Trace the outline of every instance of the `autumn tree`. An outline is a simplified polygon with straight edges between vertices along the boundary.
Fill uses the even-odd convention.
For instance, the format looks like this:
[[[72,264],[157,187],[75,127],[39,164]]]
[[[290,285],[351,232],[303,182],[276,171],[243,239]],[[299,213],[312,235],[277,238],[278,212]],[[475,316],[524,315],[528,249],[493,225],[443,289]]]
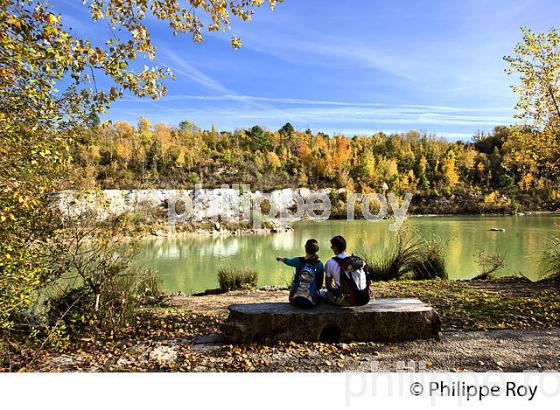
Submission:
[[[515,48],[513,56],[506,56],[505,59],[509,66],[507,74],[515,74],[520,76],[520,84],[511,87],[518,94],[519,98],[516,117],[526,120],[528,124],[540,129],[552,127],[556,131],[560,120],[560,86],[558,82],[560,75],[560,32],[553,28],[548,33],[534,33],[528,28],[522,27],[523,39]]]
[[[472,199],[484,193],[493,192],[502,193],[522,202],[522,206],[537,204],[537,209],[546,206],[555,207],[555,180],[538,157],[522,147],[530,144],[533,134],[522,127],[497,127],[490,133],[478,133],[471,142],[463,143],[451,142],[412,132],[398,134],[348,137],[344,136],[330,137],[323,133],[312,134],[295,131],[286,143],[280,141],[280,132],[265,131],[259,126],[233,132],[202,129],[184,120],[177,128],[160,124],[150,125],[148,120],[142,118],[136,127],[121,123],[101,125],[85,139],[79,139],[72,153],[77,175],[88,175],[79,182],[97,182],[98,187],[127,189],[144,188],[192,188],[192,184],[203,179],[206,186],[210,188],[232,183],[232,176],[249,184],[255,189],[266,190],[292,186],[306,186],[312,188],[351,188],[361,192],[372,192],[386,186],[397,193],[405,191],[415,192],[418,197],[428,197],[441,190],[449,194],[456,193],[459,200],[466,191]]]
[[[457,172],[456,163],[456,156],[454,151],[450,150],[447,154],[442,164],[442,171],[444,179],[446,183],[449,188],[453,188],[457,184],[459,180],[459,176]]]
[[[511,75],[519,76],[520,83],[511,87],[518,96],[516,117],[524,121],[511,136],[518,141],[517,149],[530,152],[542,166],[542,172],[548,171],[549,175],[554,176],[560,175],[560,36],[560,32],[554,28],[545,33],[535,33],[528,28],[522,27],[523,40],[514,48],[514,55],[503,57],[508,64],[506,72]]]
[[[157,52],[147,27],[147,21],[153,19],[167,23],[174,35],[190,35],[195,42],[202,42],[204,31],[226,31],[233,16],[248,21],[256,8],[264,4],[264,0],[193,0],[185,1],[133,0],[84,0],[92,19],[111,26],[111,37],[96,43],[66,30],[63,25],[64,16],[54,14],[46,0],[0,0],[0,178],[0,337],[0,343],[5,344],[15,325],[14,318],[17,313],[26,309],[44,284],[47,271],[38,254],[42,242],[49,238],[54,227],[47,202],[48,195],[60,187],[60,179],[69,162],[69,146],[85,126],[90,126],[94,114],[106,111],[112,102],[128,91],[140,97],[158,98],[166,92],[164,80],[174,77],[169,69],[151,64]],[[133,61],[145,55],[149,62],[140,70],[134,68]],[[96,81],[97,76],[111,82],[103,89]],[[234,48],[240,47],[240,39],[234,36],[231,41]],[[272,7],[282,0],[268,0],[268,4]]]

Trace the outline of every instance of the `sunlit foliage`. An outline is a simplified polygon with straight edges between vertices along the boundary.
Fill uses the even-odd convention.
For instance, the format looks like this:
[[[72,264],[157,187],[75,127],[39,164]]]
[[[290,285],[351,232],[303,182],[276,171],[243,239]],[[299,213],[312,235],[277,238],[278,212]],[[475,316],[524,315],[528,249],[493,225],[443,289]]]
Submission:
[[[48,194],[61,188],[61,178],[66,179],[70,148],[84,138],[84,126],[95,127],[99,121],[96,113],[106,111],[111,103],[127,91],[137,96],[157,98],[167,91],[163,80],[174,77],[170,70],[152,64],[156,49],[145,23],[150,17],[167,23],[174,34],[188,34],[197,42],[202,41],[204,31],[228,30],[232,16],[248,22],[256,8],[264,4],[264,0],[198,0],[182,1],[142,0],[86,0],[84,7],[88,7],[92,18],[111,31],[107,39],[96,44],[89,39],[80,37],[65,28],[63,16],[55,14],[46,0],[0,0],[0,135],[0,334],[0,349],[8,342],[9,334],[15,323],[14,315],[24,312],[45,282],[46,271],[41,261],[42,242],[49,238],[56,226],[56,220],[51,217],[48,205]],[[144,169],[156,169],[162,165],[156,161],[156,154],[164,150],[168,155],[163,161],[181,162],[185,158],[160,141],[151,145],[145,158]],[[110,159],[126,163],[134,160],[135,151],[128,142],[116,145]],[[94,147],[85,147],[91,166],[102,159]],[[143,57],[146,64],[142,69],[136,69],[133,61]],[[231,46],[239,47],[242,41],[234,35]],[[133,129],[124,125],[121,134],[131,133]],[[282,0],[268,0],[267,4],[273,7]],[[110,85],[101,88],[99,78]]]

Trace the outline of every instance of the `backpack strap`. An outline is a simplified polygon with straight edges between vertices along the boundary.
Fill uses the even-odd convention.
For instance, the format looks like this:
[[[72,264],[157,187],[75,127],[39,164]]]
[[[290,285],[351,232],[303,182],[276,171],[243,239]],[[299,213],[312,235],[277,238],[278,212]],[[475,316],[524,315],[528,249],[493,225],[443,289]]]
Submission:
[[[350,279],[350,273],[348,272],[348,268],[350,265],[349,261],[349,257],[345,258],[341,258],[337,256],[336,256],[331,259],[335,260],[341,269],[341,273],[340,277],[341,285],[342,287],[342,284],[343,280]]]
[[[343,270],[345,270],[349,267],[348,258],[344,258],[344,259],[337,256],[336,256],[332,258]]]

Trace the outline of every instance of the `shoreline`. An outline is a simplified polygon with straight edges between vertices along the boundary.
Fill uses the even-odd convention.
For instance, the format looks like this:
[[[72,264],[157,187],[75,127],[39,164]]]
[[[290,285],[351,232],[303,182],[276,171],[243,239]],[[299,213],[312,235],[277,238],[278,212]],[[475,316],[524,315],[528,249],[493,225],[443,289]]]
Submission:
[[[209,238],[216,238],[234,236],[264,235],[289,232],[294,230],[294,224],[301,222],[309,222],[309,219],[303,219],[300,221],[295,221],[283,228],[276,227],[272,228],[264,228],[256,229],[244,227],[239,229],[223,227],[217,230],[212,225],[205,228],[196,228],[193,230],[179,230],[171,231],[160,226],[151,228],[147,228],[141,232],[130,236],[137,237],[142,240],[167,239]],[[560,216],[560,211],[548,211],[531,211],[507,214],[501,213],[492,213],[470,214],[461,213],[451,214],[410,214],[404,219],[413,218],[432,218],[443,217],[447,218],[456,217],[522,217],[542,215]],[[325,221],[343,221],[346,219],[334,217]],[[392,217],[387,217],[382,220],[386,221],[395,220]],[[368,221],[363,218],[357,218],[353,221]],[[378,220],[370,222],[380,222]]]
[[[298,207],[299,200],[309,201],[317,194],[328,195],[331,207],[328,220],[347,220],[348,204],[347,191],[343,188],[287,188],[272,190],[267,192],[258,190],[243,192],[243,207],[246,201],[257,201],[259,208],[255,210],[250,207],[251,215],[247,216],[243,208],[244,221],[233,221],[241,216],[240,192],[232,188],[178,189],[154,189],[104,189],[88,191],[63,190],[56,193],[53,204],[63,211],[72,210],[72,215],[80,215],[83,211],[90,209],[97,213],[99,220],[110,219],[120,219],[127,224],[132,236],[159,237],[207,237],[212,236],[266,234],[286,231],[278,218],[268,217],[271,211],[288,210],[293,211],[294,206]],[[458,193],[451,196],[427,197],[420,193],[416,193],[417,201],[410,201],[405,217],[416,218],[483,216],[515,216],[560,214],[557,202],[536,209],[533,203],[518,208],[510,204],[484,203],[482,197],[474,197],[465,193]],[[360,212],[356,212],[356,203],[354,203],[355,220],[364,220]],[[259,219],[263,228],[253,229],[253,222]],[[392,211],[389,216],[386,212],[383,219],[391,220],[394,216]],[[174,231],[169,230],[170,224],[179,223]],[[285,220],[288,226],[297,221]],[[232,219],[231,223],[223,219]],[[187,204],[193,208],[187,208]]]

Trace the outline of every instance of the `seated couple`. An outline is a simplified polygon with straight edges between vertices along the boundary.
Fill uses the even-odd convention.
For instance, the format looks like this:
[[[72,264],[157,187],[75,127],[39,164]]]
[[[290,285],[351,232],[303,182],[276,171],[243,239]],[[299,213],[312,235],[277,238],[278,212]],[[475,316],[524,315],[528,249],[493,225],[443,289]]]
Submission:
[[[324,267],[318,256],[319,246],[317,241],[313,239],[308,240],[305,245],[305,256],[292,258],[276,257],[277,260],[295,268],[296,271],[291,285],[289,301],[298,307],[307,308],[314,307],[321,299],[338,306],[358,306],[367,304],[370,300],[369,285],[369,279],[367,273],[367,267],[364,261],[358,257],[346,254],[346,240],[341,236],[336,236],[331,239],[331,248],[335,256],[328,260]],[[324,276],[326,288],[322,289]]]

